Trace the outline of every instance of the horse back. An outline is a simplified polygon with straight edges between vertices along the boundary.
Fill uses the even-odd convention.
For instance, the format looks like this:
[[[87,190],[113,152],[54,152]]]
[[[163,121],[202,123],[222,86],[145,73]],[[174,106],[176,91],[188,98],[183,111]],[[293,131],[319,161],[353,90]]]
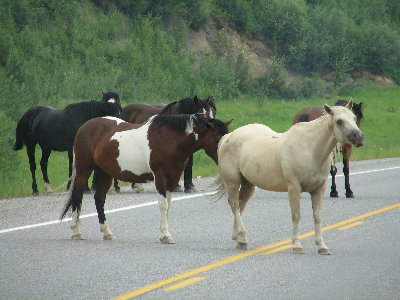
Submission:
[[[162,111],[163,107],[164,106],[156,105],[155,106],[142,103],[133,103],[135,104],[130,104],[124,107],[123,110],[123,120],[130,123],[136,124],[140,124],[146,122],[150,117],[158,114]]]
[[[311,107],[305,108],[301,110],[295,115],[293,119],[292,124],[293,125],[300,122],[308,122],[316,119],[320,117],[324,114],[324,112],[323,108],[318,106],[313,106],[315,107]]]

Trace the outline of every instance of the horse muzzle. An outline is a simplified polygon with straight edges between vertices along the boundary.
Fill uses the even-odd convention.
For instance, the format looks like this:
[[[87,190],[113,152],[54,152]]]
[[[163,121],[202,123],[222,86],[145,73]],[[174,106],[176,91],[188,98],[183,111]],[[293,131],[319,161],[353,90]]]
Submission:
[[[351,142],[355,147],[359,147],[363,146],[365,137],[363,133],[360,131],[354,131],[350,134],[349,139]]]

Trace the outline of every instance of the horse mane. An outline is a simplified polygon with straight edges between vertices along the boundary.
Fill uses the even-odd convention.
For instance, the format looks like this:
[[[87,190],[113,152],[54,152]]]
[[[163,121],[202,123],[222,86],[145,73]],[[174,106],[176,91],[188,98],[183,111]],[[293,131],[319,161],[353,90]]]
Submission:
[[[86,117],[90,117],[99,116],[104,113],[107,112],[107,105],[104,101],[90,100],[92,101],[88,101],[70,104],[66,107],[64,109],[65,112],[72,115],[81,115]]]
[[[176,102],[172,102],[168,104],[161,110],[160,114],[170,114],[171,111],[173,106],[179,101],[174,101]]]
[[[171,114],[172,109],[175,105],[179,104],[181,109],[180,108],[180,113],[183,114],[195,114],[199,106],[200,107],[206,109],[208,109],[210,105],[214,110],[215,112],[216,108],[216,107],[212,97],[207,98],[206,100],[199,98],[196,96],[193,98],[184,98],[178,101],[177,101],[170,103],[164,107],[160,113],[161,114],[167,114],[165,115]],[[194,106],[196,98],[197,100],[197,104],[198,105]]]
[[[162,125],[166,125],[172,129],[182,133],[187,132],[187,128],[203,128],[208,126],[209,122],[215,122],[218,132],[222,135],[228,133],[227,126],[221,121],[217,119],[199,117],[194,114],[190,114],[172,115],[170,116],[159,114],[152,119],[151,123],[157,126]]]
[[[151,122],[153,124],[156,126],[165,125],[174,130],[180,132],[185,132],[188,126],[188,123],[192,128],[193,124],[193,120],[198,118],[196,118],[192,113],[191,115],[187,114],[173,115],[168,116],[168,115],[159,114],[154,117]]]

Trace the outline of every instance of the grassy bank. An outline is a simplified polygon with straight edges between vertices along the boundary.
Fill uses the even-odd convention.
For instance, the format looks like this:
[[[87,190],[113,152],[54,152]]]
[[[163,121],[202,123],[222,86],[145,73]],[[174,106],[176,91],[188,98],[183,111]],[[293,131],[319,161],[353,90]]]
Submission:
[[[361,127],[366,136],[365,146],[361,148],[354,148],[351,159],[360,160],[400,156],[400,133],[399,129],[400,119],[399,113],[400,109],[400,86],[396,86],[388,88],[367,88],[356,91],[351,96],[356,103],[363,101],[365,105],[365,118]],[[290,126],[294,115],[303,107],[326,104],[333,104],[337,98],[333,99],[315,99],[293,102],[278,100],[258,99],[247,96],[231,101],[217,102],[218,112],[217,118],[225,121],[230,119],[234,120],[230,127],[231,131],[240,126],[250,123],[263,123],[280,132],[287,130]],[[2,177],[0,183],[0,198],[27,195],[31,193],[31,178],[28,160],[24,149],[15,154],[15,159],[23,162],[7,176]],[[49,177],[54,188],[61,187],[59,191],[65,191],[67,176],[67,152],[61,153],[53,152],[49,161]],[[217,168],[211,160],[201,151],[195,154],[194,171],[194,176],[212,176],[216,174]],[[43,182],[38,164],[37,175],[39,191],[43,193]],[[40,150],[37,146],[37,162],[40,162]]]

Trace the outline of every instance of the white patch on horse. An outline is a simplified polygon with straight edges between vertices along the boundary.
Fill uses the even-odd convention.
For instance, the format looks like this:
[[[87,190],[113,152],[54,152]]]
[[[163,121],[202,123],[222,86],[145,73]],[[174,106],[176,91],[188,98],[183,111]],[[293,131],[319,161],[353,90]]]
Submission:
[[[103,118],[111,120],[116,122],[118,126],[120,123],[124,123],[125,121],[119,118],[110,116],[106,116],[108,117],[103,117]]]
[[[211,109],[210,108],[209,113],[210,118],[214,118],[213,110]]]
[[[149,146],[148,134],[148,130],[151,122],[147,122],[147,123],[138,128],[115,133],[110,140],[116,140],[119,144],[118,148],[119,152],[119,156],[116,159],[120,167],[121,171],[129,171],[136,175],[140,175],[148,173],[152,173],[149,163],[151,150]]]
[[[193,133],[194,126],[193,122],[193,118],[196,118],[195,115],[191,115],[188,121],[186,127],[185,132],[188,136],[191,133]]]
[[[116,103],[116,100],[113,98],[110,99],[106,102],[111,103],[113,104]]]

